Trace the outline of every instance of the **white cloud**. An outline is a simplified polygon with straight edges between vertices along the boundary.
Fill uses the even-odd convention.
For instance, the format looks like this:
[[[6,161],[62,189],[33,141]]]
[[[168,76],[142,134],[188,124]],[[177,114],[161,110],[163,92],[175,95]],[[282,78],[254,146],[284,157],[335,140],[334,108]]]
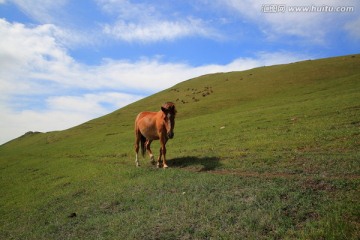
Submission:
[[[221,38],[219,33],[201,19],[187,16],[173,17],[168,12],[165,14],[158,10],[160,7],[156,8],[152,5],[145,3],[132,3],[126,0],[98,0],[97,2],[106,13],[115,14],[117,19],[114,23],[108,24],[103,24],[103,32],[110,36],[112,36],[116,39],[129,42],[134,42],[149,43],[161,41],[172,41],[172,40],[186,37],[197,36],[217,39]]]
[[[55,20],[58,13],[59,15],[59,10],[69,1],[67,0],[30,0],[32,1],[24,0],[9,0],[7,1],[15,3],[26,15],[27,15],[41,23],[53,23]]]
[[[145,3],[135,3],[131,2],[128,0],[96,0],[96,1],[101,8],[106,12],[111,14],[115,14],[120,19],[132,20],[136,20],[140,18],[148,19],[157,18],[159,13],[158,12],[153,5]]]
[[[80,113],[94,117],[101,115],[107,114],[109,110],[101,104],[111,105],[115,109],[122,107],[140,99],[142,96],[128,94],[116,92],[97,92],[92,94],[86,94],[78,96],[55,96],[49,97],[46,101],[49,109],[65,112]]]
[[[109,113],[108,105],[110,104],[112,109],[117,109],[140,99],[142,96],[133,95],[114,92],[100,92],[100,93],[80,95],[81,96],[54,96],[46,99],[46,108],[39,110],[30,110],[26,109],[19,111],[12,109],[8,106],[1,106],[0,111],[1,118],[0,125],[1,132],[0,139],[0,144],[4,143],[29,131],[36,131],[45,132],[66,129],[80,124],[89,120]]]
[[[66,50],[59,45],[56,41],[54,34],[56,27],[50,24],[41,25],[36,27],[26,27],[25,25],[17,23],[12,24],[0,18],[0,48],[0,63],[2,71],[0,72],[1,94],[5,94],[15,91],[20,94],[25,93],[29,93],[29,88],[36,89],[37,92],[47,92],[46,88],[42,87],[42,81],[48,81],[61,82],[67,78],[62,78],[68,69],[75,65],[74,60],[67,54]]]
[[[25,110],[20,112],[16,112],[9,109],[5,109],[1,108],[1,115],[2,121],[0,122],[0,126],[2,133],[0,137],[0,145],[14,138],[18,137],[31,130],[39,131],[44,132],[65,129],[80,123],[87,121],[89,116],[79,113],[73,112],[71,113],[63,111],[53,111],[55,110],[41,111]]]
[[[258,67],[263,66],[282,64],[294,62],[302,60],[309,59],[310,56],[303,54],[296,54],[288,52],[272,52],[274,53],[266,52],[259,52],[252,58],[238,58],[229,63],[225,65],[220,65],[216,64],[196,67],[191,68],[192,72],[196,76],[202,75],[204,74],[222,72],[241,71]]]
[[[126,22],[122,20],[118,21],[113,25],[108,24],[104,25],[103,32],[113,36],[117,39],[122,40],[129,42],[142,42],[146,43],[148,42],[167,41],[190,36],[217,37],[216,33],[205,25],[201,20],[191,19],[175,21],[166,21],[152,20],[138,23]]]

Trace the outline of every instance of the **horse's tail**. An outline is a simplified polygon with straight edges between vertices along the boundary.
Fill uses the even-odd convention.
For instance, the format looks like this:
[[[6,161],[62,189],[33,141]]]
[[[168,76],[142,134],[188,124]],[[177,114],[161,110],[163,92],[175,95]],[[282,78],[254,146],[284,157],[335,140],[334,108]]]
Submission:
[[[145,145],[146,139],[140,132],[140,139],[141,145],[140,143],[141,147],[141,153],[144,158],[146,150]]]

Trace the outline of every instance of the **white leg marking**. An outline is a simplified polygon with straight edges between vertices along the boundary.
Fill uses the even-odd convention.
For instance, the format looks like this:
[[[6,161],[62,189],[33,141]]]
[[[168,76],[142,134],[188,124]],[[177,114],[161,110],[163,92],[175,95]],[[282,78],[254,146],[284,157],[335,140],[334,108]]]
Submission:
[[[138,159],[138,154],[136,152],[136,159],[135,160],[137,168],[138,167],[140,166]]]

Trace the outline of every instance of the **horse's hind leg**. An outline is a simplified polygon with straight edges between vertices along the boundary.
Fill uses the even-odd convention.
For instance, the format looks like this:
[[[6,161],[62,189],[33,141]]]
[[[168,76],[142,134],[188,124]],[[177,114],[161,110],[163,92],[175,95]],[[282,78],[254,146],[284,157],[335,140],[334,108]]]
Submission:
[[[145,144],[147,150],[149,154],[151,162],[151,164],[155,165],[154,155],[153,155],[151,150],[150,147],[150,146],[152,142],[152,140],[147,140]]]
[[[140,136],[136,131],[135,136],[135,151],[136,155],[135,162],[137,167],[141,166],[140,165],[138,160],[139,144],[140,140]]]

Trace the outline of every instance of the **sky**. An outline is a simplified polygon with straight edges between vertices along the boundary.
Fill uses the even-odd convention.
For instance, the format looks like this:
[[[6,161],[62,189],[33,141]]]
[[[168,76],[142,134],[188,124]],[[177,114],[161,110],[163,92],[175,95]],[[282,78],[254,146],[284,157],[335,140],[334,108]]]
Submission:
[[[63,130],[112,112],[131,103],[188,79],[209,73],[239,71],[257,67],[289,63],[304,60],[360,53],[360,1],[355,0],[170,0],[0,0],[0,145],[29,131],[46,131]]]

